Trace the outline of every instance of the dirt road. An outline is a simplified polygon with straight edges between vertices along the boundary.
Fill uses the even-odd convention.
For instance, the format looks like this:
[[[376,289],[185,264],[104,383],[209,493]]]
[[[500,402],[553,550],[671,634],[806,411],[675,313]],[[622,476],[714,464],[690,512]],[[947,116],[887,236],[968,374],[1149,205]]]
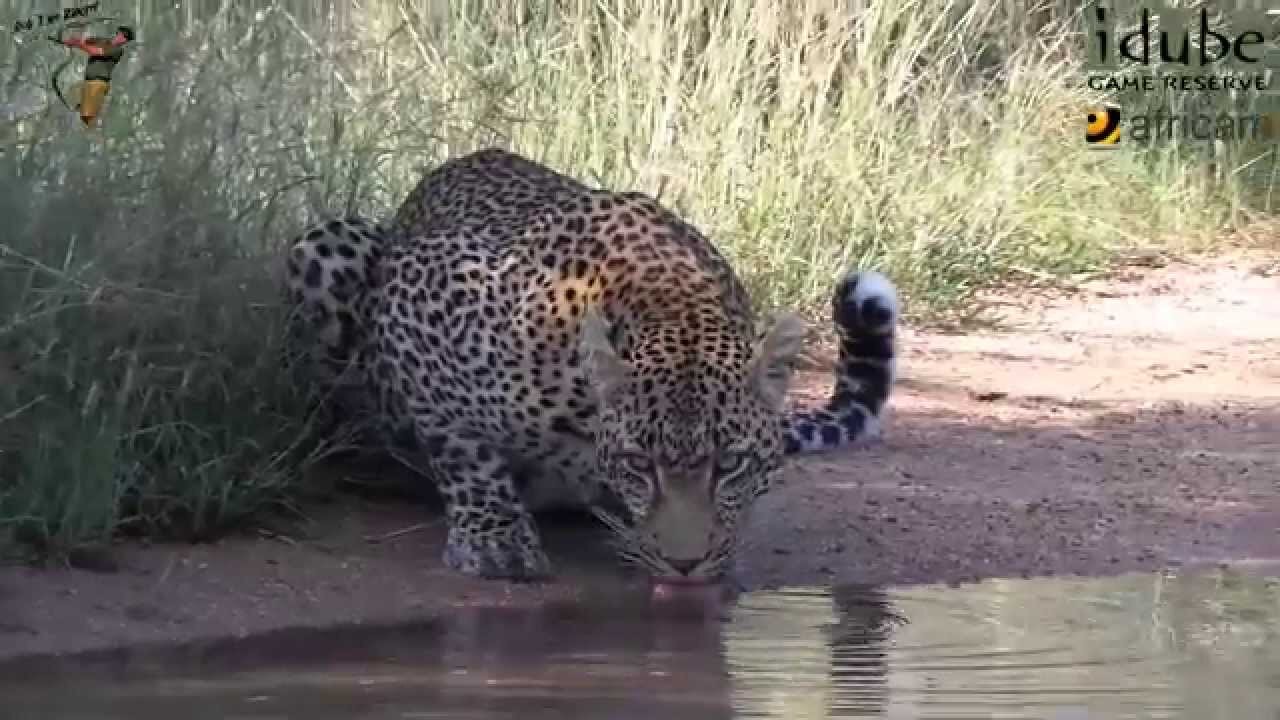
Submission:
[[[911,582],[1050,573],[1094,574],[1157,567],[1165,563],[1280,558],[1280,273],[1272,260],[1238,257],[1125,271],[1052,301],[1009,304],[1005,331],[960,336],[908,332],[903,339],[903,374],[883,444],[814,459],[795,468],[787,492],[766,499],[759,511],[751,576],[759,581]],[[818,397],[822,387],[816,377],[811,387]]]
[[[1280,261],[1252,254],[1128,270],[1057,299],[1009,301],[1006,325],[1000,331],[955,335],[908,330],[902,337],[901,377],[883,442],[794,463],[783,487],[760,501],[741,557],[740,578],[748,587],[785,584],[960,582],[983,577],[1059,573],[1105,574],[1177,562],[1280,561]],[[121,547],[111,572],[0,568],[0,656],[253,632],[286,625],[393,619],[439,612],[460,603],[523,603],[573,593],[589,581],[615,582],[607,555],[581,558],[582,528],[551,528],[548,545],[563,576],[549,587],[464,580],[440,567],[441,526],[417,506],[353,501],[312,510],[315,532],[286,538],[235,538],[205,546]],[[823,372],[804,372],[796,389],[797,399],[820,398],[827,385]]]

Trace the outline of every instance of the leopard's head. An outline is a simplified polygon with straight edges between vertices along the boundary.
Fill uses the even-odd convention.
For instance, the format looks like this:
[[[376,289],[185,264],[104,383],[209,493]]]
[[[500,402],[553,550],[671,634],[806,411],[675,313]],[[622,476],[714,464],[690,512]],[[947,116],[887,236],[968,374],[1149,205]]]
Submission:
[[[579,350],[599,407],[595,436],[599,469],[607,495],[619,500],[615,510],[597,509],[596,513],[617,534],[619,553],[662,579],[715,580],[728,569],[738,537],[739,522],[752,503],[766,491],[783,458],[783,407],[793,361],[801,346],[805,325],[793,315],[784,316],[761,338],[743,337],[717,307],[613,327],[594,309],[584,316]]]

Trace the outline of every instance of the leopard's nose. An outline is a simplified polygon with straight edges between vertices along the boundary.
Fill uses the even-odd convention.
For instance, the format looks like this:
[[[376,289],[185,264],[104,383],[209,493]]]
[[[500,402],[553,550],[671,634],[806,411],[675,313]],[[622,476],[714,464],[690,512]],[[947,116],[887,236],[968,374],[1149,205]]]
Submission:
[[[683,575],[688,575],[702,562],[702,558],[694,558],[690,559],[667,559],[671,567]]]

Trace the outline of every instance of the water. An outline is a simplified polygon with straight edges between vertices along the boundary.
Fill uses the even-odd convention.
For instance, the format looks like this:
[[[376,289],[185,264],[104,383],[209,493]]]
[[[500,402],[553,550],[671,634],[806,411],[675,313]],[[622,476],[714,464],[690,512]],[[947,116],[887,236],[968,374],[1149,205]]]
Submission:
[[[293,631],[235,641],[20,661],[0,665],[1,716],[17,720],[218,718],[222,719],[639,718],[1121,718],[1280,719],[1280,579],[1227,571],[1095,579],[996,580],[965,587],[793,589],[747,593],[723,607],[659,602],[619,590],[534,610],[496,607],[462,609],[441,620],[391,627]]]

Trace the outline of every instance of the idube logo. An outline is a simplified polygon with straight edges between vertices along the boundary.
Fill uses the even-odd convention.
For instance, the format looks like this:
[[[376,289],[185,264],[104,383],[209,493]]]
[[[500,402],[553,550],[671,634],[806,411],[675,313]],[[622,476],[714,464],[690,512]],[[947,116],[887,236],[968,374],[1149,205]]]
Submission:
[[[1280,108],[1280,44],[1275,39],[1280,28],[1280,13],[1268,8],[1275,0],[1224,0],[1197,4],[1196,9],[1170,7],[1172,0],[1093,0],[1082,12],[1088,45],[1085,85],[1092,91],[1104,94],[1114,113],[1099,111],[1089,122],[1089,145],[1109,148],[1119,141],[1122,123],[1125,141],[1144,146],[1154,141],[1196,141],[1255,142],[1268,140],[1262,118]]]

